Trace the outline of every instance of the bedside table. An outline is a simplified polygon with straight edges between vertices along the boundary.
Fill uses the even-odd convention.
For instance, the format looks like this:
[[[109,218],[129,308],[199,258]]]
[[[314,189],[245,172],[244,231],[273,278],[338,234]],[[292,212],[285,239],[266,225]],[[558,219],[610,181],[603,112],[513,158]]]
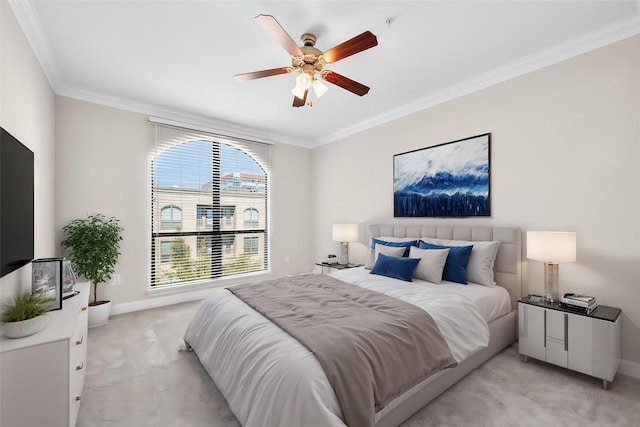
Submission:
[[[602,305],[598,306],[591,314],[584,314],[560,307],[558,303],[551,303],[542,301],[536,302],[524,298],[518,301],[519,337],[519,353],[524,355],[524,362],[530,357],[602,379],[602,387],[606,390],[609,382],[614,378],[620,362],[621,344],[621,309]]]
[[[321,268],[321,273],[324,274],[330,274],[334,271],[331,270],[340,270],[359,267],[363,266],[360,264],[340,264],[336,263],[334,264],[330,264],[319,262],[320,263],[315,263],[316,266],[320,266]]]

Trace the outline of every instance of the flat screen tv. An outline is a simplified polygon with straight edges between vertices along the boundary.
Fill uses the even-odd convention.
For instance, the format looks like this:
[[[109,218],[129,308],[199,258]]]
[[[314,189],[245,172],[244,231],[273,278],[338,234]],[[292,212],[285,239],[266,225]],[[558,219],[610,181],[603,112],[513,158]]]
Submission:
[[[25,146],[4,129],[0,127],[0,278],[27,264],[33,259],[34,253],[34,153]]]

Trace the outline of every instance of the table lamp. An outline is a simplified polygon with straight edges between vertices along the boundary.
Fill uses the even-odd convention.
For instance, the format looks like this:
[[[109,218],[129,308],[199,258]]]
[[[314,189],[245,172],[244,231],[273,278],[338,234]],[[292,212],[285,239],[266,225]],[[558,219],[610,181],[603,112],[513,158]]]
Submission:
[[[544,299],[549,302],[555,302],[559,300],[558,276],[558,263],[563,262],[576,262],[576,232],[535,231],[527,231],[527,258],[545,262]]]
[[[338,264],[348,264],[348,242],[358,241],[358,224],[333,224],[332,229],[332,240],[337,241],[341,243],[341,254],[338,260]]]

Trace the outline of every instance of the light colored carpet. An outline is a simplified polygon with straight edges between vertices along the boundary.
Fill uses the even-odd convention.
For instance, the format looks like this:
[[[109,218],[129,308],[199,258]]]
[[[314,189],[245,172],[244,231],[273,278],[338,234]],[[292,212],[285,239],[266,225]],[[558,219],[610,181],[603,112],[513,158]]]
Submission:
[[[182,337],[188,323],[201,302],[190,302],[167,307],[113,316],[107,325],[89,330],[88,340],[88,366],[78,422],[78,427],[120,426],[189,427],[193,426],[234,427],[240,426],[219,391],[203,369],[194,353],[185,351]],[[530,359],[529,363],[523,363],[515,344],[487,362],[405,422],[401,427],[448,426],[453,427],[488,426],[640,426],[640,380],[622,375],[617,376],[607,391],[602,390],[600,380]],[[301,426],[263,426],[268,427],[305,427]]]

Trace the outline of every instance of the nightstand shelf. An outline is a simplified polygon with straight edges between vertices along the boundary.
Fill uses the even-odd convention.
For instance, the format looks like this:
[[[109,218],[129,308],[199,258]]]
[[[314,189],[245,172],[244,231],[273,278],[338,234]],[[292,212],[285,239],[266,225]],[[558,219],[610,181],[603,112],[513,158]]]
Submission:
[[[333,272],[332,270],[340,270],[359,267],[363,266],[360,264],[337,264],[339,263],[331,264],[326,263],[318,262],[320,263],[315,263],[316,266],[320,266],[321,268],[321,273],[324,274],[329,274]]]
[[[608,383],[614,378],[620,362],[621,340],[621,309],[607,306],[599,306],[589,315],[559,307],[559,303],[533,302],[525,298],[518,301],[519,319],[519,352],[524,355],[525,362],[530,357],[602,379],[603,389],[607,389]]]

